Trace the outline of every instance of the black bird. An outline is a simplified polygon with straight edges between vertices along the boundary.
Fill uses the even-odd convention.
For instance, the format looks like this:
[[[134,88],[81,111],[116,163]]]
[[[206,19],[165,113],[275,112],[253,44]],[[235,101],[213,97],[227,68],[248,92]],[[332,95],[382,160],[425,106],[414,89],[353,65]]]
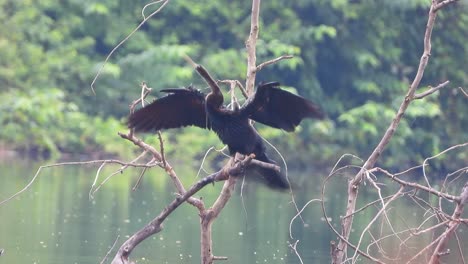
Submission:
[[[323,114],[316,105],[306,99],[279,88],[279,82],[271,82],[259,85],[255,94],[249,98],[241,108],[229,109],[223,106],[223,95],[217,84],[210,84],[212,90],[205,98],[204,94],[192,87],[177,89],[165,89],[160,91],[168,94],[167,95],[138,110],[129,116],[128,126],[136,131],[147,132],[192,125],[211,130],[215,132],[224,144],[228,146],[230,154],[234,156],[236,152],[246,155],[255,154],[255,159],[268,163],[275,164],[275,162],[267,157],[265,146],[261,137],[253,127],[250,120],[254,120],[263,124],[288,131],[293,131],[303,118],[323,118]],[[264,182],[270,187],[278,189],[288,189],[289,185],[285,176],[276,171],[262,167],[255,167],[254,171],[263,177]]]

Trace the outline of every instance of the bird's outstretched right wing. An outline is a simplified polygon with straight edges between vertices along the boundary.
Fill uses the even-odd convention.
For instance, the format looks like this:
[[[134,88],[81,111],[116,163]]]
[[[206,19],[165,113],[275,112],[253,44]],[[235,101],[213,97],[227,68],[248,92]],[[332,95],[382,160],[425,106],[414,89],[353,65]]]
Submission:
[[[295,127],[305,118],[316,118],[321,119],[324,117],[319,107],[310,101],[300,96],[291,93],[285,90],[279,89],[279,83],[275,82],[268,83],[262,84],[259,85],[255,94],[240,111],[250,116],[250,118],[256,121],[275,128],[283,129],[287,131],[294,131]]]
[[[134,129],[138,132],[154,132],[163,129],[175,128],[193,125],[203,128],[210,128],[205,109],[205,98],[203,93],[190,87],[189,88],[175,89],[169,89],[161,90],[161,92],[167,93],[167,95],[156,100],[150,104],[136,111],[128,117],[128,127]]]

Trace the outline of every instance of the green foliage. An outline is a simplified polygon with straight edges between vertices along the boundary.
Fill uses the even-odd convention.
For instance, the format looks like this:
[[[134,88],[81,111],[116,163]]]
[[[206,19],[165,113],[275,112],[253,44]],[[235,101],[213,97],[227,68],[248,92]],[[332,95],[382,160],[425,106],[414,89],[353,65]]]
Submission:
[[[76,104],[66,102],[65,93],[59,89],[35,90],[25,92],[17,90],[0,94],[0,99],[2,103],[0,121],[1,130],[0,134],[1,144],[13,146],[18,149],[26,151],[50,155],[56,158],[61,152],[70,153],[89,153],[101,151],[116,154],[124,153],[127,147],[115,132],[124,130],[122,123],[112,118],[104,120],[100,117],[91,117],[80,111]]]
[[[202,89],[207,86],[181,57],[186,54],[205,66],[217,79],[244,79],[246,71],[245,41],[250,29],[251,1],[172,1],[163,11],[152,18],[111,56],[96,82],[94,95],[89,86],[108,53],[142,21],[141,10],[147,1],[75,1],[22,1],[0,0],[0,107],[1,141],[16,148],[45,150],[51,152],[93,152],[130,153],[115,133],[124,128],[123,118],[127,115],[129,103],[140,96],[140,83],[144,81],[154,89],[151,96],[160,97],[158,90],[169,87],[182,87],[193,83]],[[347,151],[363,157],[373,149],[391,121],[417,69],[427,17],[428,1],[389,1],[303,0],[286,2],[273,0],[262,2],[257,57],[259,63],[287,54],[295,57],[269,66],[258,73],[258,81],[279,81],[286,86],[295,87],[298,93],[322,105],[329,119],[322,121],[304,122],[295,134],[258,126],[264,136],[279,148],[287,158],[294,160],[300,158],[326,164]],[[468,28],[468,5],[461,1],[444,9],[438,15],[432,41],[432,55],[419,92],[447,80],[451,80],[451,86],[411,105],[387,150],[388,165],[413,164],[451,145],[467,141],[468,113],[466,101],[454,87],[467,87],[466,62],[468,58],[466,35]],[[222,147],[215,136],[196,127],[164,132],[167,154],[185,161],[201,159],[209,146]],[[155,4],[145,9],[145,16],[158,8]],[[158,145],[157,137],[147,135],[150,141]]]

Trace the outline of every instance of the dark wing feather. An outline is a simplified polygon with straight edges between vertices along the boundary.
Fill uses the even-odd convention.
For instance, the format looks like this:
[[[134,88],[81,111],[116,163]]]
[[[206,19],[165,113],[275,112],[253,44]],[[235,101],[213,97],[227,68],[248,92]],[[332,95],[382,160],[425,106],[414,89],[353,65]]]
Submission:
[[[163,92],[168,93],[168,95],[160,98],[148,105],[136,111],[128,117],[128,127],[133,128],[137,131],[146,132],[155,131],[163,129],[176,128],[185,126],[194,125],[203,128],[207,128],[207,116],[205,110],[205,98],[203,94],[197,90],[190,88],[185,88],[181,89],[170,89],[160,90]]]
[[[251,119],[269,126],[290,131],[294,131],[295,127],[305,118],[317,118],[321,119],[324,117],[319,107],[310,101],[302,97],[281,89],[279,88],[279,83],[275,82],[268,83],[259,85],[255,94],[252,99],[240,110],[249,115],[250,119]]]

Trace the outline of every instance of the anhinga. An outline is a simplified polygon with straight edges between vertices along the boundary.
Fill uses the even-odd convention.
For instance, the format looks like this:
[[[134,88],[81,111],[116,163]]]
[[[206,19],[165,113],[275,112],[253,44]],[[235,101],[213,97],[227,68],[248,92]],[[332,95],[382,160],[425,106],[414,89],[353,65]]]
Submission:
[[[223,96],[219,87],[204,69],[196,68],[207,81],[212,90],[205,98],[204,94],[190,86],[186,88],[160,90],[167,95],[138,110],[129,116],[128,126],[138,132],[147,132],[192,125],[202,128],[212,130],[216,133],[222,142],[228,146],[230,154],[234,156],[236,152],[246,155],[255,154],[255,159],[266,163],[275,164],[275,162],[267,157],[265,146],[261,137],[253,127],[250,120],[254,120],[263,124],[288,131],[293,131],[303,118],[323,118],[323,114],[317,106],[306,99],[279,88],[279,82],[272,82],[259,85],[255,94],[249,98],[241,108],[229,109],[223,106]],[[258,166],[252,170],[260,175],[268,186],[277,189],[286,189],[290,187],[285,176],[274,170]]]

